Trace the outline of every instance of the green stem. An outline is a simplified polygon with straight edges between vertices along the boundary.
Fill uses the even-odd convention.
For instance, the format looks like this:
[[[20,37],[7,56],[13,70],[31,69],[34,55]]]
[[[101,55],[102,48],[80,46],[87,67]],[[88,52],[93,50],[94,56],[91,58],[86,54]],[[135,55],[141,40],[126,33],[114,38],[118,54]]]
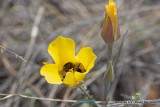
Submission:
[[[84,91],[84,94],[89,98],[87,99],[92,100],[92,98],[86,90],[81,86],[78,88],[80,88],[83,93]]]
[[[107,69],[109,65],[109,63],[110,59],[111,61],[112,53],[113,43],[109,44],[108,43],[108,48],[107,61]],[[104,80],[104,102],[106,99],[107,94],[108,95],[110,89],[111,83],[106,83]],[[106,91],[107,89],[107,93]]]
[[[113,43],[109,44],[108,45],[108,49],[107,62],[107,68],[109,64],[110,59],[111,61],[112,53]]]

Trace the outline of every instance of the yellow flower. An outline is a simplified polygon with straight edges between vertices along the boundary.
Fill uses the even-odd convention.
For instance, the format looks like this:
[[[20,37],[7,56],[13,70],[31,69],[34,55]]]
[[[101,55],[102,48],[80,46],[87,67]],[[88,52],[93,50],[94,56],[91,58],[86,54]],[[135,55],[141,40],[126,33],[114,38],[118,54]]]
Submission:
[[[75,55],[75,44],[73,40],[69,38],[65,38],[61,36],[60,35],[57,39],[49,44],[48,51],[52,58],[54,59],[55,63],[56,64],[48,63],[44,63],[45,65],[41,68],[40,73],[43,77],[44,76],[48,83],[53,84],[60,84],[65,83],[63,84],[70,86],[68,87],[74,88],[79,87],[83,82],[86,77],[87,74],[94,65],[94,62],[97,56],[93,53],[91,48],[89,47],[84,47],[84,45],[76,56]]]
[[[105,19],[104,22],[102,30],[101,35],[103,39],[106,43],[113,43],[113,42],[118,40],[120,36],[120,32],[119,25],[117,19],[117,13],[116,4],[112,1],[114,0],[110,0],[109,3],[109,5],[105,5],[106,9]]]

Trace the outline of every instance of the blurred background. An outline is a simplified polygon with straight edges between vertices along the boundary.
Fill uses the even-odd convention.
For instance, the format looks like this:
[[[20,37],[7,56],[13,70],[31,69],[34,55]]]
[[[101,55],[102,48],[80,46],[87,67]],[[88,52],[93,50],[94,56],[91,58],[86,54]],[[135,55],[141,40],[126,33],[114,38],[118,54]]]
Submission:
[[[45,77],[40,76],[40,69],[43,65],[42,62],[54,62],[47,52],[47,49],[50,42],[54,41],[56,37],[60,36],[68,37],[74,40],[76,45],[76,53],[78,52],[84,43],[87,46],[92,48],[94,53],[98,56],[94,67],[90,72],[84,84],[86,85],[89,92],[95,100],[102,100],[103,82],[103,74],[106,70],[107,54],[107,46],[102,39],[100,35],[106,9],[104,5],[108,3],[108,0],[34,0],[0,0],[0,75],[0,93],[6,93],[10,94],[15,93],[21,94],[29,96],[33,96],[57,99],[64,99],[77,100],[86,98],[84,94],[80,90],[68,88],[67,86],[61,85],[60,86],[56,85],[48,84],[44,78]],[[112,85],[109,95],[111,100],[129,100],[138,92],[140,93],[142,99],[158,99],[160,96],[160,64],[160,21],[160,0],[115,0],[118,11],[118,19],[121,31],[121,39],[114,44],[113,59],[119,48],[122,39],[127,30],[128,30],[127,36],[125,40],[124,45],[117,68],[116,77]],[[18,97],[13,97],[5,100],[0,100],[0,107],[70,107],[72,103],[65,103],[31,99],[26,99]],[[146,104],[139,106],[143,107],[160,107],[160,104]],[[5,96],[0,96],[1,98]]]

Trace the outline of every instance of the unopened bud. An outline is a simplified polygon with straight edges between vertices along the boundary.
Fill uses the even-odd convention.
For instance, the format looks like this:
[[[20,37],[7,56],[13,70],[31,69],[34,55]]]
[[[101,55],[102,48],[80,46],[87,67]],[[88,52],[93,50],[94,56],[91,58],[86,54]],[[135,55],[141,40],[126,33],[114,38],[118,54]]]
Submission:
[[[102,30],[101,35],[103,39],[106,43],[112,43],[118,40],[120,36],[120,30],[119,25],[117,19],[117,15],[116,4],[112,1],[114,0],[110,0],[108,5],[104,5],[106,6],[106,11],[105,18]]]
[[[114,70],[113,69],[112,62],[110,61],[108,66],[107,71],[104,76],[104,78],[107,84],[108,83],[114,82],[113,81],[115,77]]]

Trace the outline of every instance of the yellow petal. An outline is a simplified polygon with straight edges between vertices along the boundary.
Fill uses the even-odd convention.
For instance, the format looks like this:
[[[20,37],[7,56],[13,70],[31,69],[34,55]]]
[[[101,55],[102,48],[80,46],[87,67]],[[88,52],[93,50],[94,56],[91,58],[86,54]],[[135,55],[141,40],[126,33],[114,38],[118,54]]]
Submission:
[[[81,48],[81,49],[77,55],[78,56],[76,56],[81,63],[82,63],[86,70],[86,72],[90,72],[88,71],[94,66],[94,62],[97,57],[92,51],[93,50],[89,47],[84,47],[86,48]]]
[[[75,71],[74,76],[77,82],[78,81],[84,81],[85,77],[86,79],[87,72],[84,73],[76,72]]]
[[[41,68],[40,73],[43,77],[44,76],[48,83],[53,84],[61,84],[62,82],[60,76],[58,72],[58,69],[56,65],[54,64],[46,64]]]
[[[85,44],[83,42],[82,48],[85,48]]]
[[[67,72],[65,77],[63,81],[64,84],[70,86],[68,87],[72,87],[75,83],[76,85],[76,81],[74,76],[72,72]]]
[[[106,10],[108,13],[107,13],[110,18],[111,19],[114,31],[115,32],[116,31],[117,23],[117,11],[115,2],[112,1],[114,0],[110,0],[109,3],[109,5],[107,5]]]
[[[105,9],[109,9],[106,11],[108,11],[109,17],[110,17],[112,21],[116,23],[117,19],[117,13],[116,4],[111,0],[109,2],[108,8]]]
[[[56,64],[57,65],[58,65],[60,70],[62,70],[64,65],[65,64],[69,62],[73,62],[71,63],[75,62],[76,58],[75,57],[75,44],[73,40],[69,38],[65,38],[61,36],[59,36],[55,41],[51,42],[48,48],[48,51],[51,56],[54,60]]]

